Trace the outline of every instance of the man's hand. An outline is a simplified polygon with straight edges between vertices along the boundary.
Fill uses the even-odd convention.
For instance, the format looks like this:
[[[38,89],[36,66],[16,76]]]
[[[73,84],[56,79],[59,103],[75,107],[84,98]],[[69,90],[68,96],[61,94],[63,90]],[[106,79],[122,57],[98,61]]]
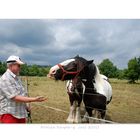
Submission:
[[[42,96],[34,97],[26,97],[18,95],[12,98],[12,99],[18,102],[23,102],[27,103],[32,102],[42,102],[47,100],[47,98]]]
[[[37,96],[39,97],[35,97],[35,102],[42,102],[47,100],[48,99],[42,96]]]

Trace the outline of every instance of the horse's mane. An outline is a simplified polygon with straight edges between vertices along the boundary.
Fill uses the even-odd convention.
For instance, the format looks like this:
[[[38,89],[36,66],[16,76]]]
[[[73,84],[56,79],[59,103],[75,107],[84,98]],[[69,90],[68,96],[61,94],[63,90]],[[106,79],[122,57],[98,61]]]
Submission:
[[[97,66],[93,63],[89,65],[89,70],[90,68],[89,74],[90,72],[89,77],[89,79],[92,80],[94,79],[95,80],[95,84],[94,85],[97,91],[98,91],[102,92],[103,90],[103,79],[100,74],[100,72]],[[85,60],[85,59],[81,57],[80,58],[78,54],[75,58],[75,59],[79,59],[84,62]]]
[[[97,66],[95,65],[96,70],[95,79],[95,86],[96,90],[102,92],[103,88],[103,79],[100,74],[100,72]]]

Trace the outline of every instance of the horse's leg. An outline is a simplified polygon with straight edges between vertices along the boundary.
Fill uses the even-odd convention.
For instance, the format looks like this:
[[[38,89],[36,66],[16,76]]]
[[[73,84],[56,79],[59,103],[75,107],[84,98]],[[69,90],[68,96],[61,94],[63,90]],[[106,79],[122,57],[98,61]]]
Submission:
[[[82,96],[81,94],[80,98],[77,99],[76,104],[76,111],[75,118],[74,122],[77,123],[81,123],[82,122],[81,117],[81,112],[80,107],[82,100]]]
[[[87,118],[89,123],[94,123],[93,119],[92,118],[93,116],[92,115],[93,109],[91,108],[86,108],[86,110],[88,114]],[[89,116],[89,117],[88,118],[88,116]]]
[[[97,119],[101,119],[101,111],[100,111],[96,109],[94,109],[94,112],[93,117],[95,118],[94,123],[100,123],[101,121]]]
[[[74,123],[75,115],[75,110],[76,112],[75,107],[76,109],[75,104],[73,104],[70,108],[69,116],[68,117],[66,121],[68,123]]]
[[[87,117],[89,117],[88,112],[86,112],[82,120],[83,123],[88,123],[89,122],[89,118]]]
[[[96,111],[96,115],[94,116],[95,118],[104,119],[105,121],[106,111]],[[105,123],[105,122],[100,120],[96,120],[96,123]]]
[[[89,106],[86,104],[87,99],[86,101],[84,97],[84,101],[83,99],[85,107],[85,111],[86,111],[84,116],[82,120],[83,123],[89,123],[89,117],[93,116],[92,115],[92,109],[87,107]]]
[[[106,105],[103,105],[105,106],[101,109],[95,109],[94,112],[94,116],[93,114],[94,118],[101,119],[105,119],[106,111]],[[95,123],[105,123],[103,121],[99,120],[95,120]]]
[[[99,120],[97,119],[101,119],[101,111],[100,111],[96,109],[88,109],[89,119],[89,123],[99,123],[101,121]],[[94,120],[94,118],[95,118],[95,119]]]
[[[94,109],[92,109],[90,114],[89,115],[90,119],[89,117],[89,123],[96,123],[95,119],[93,118],[96,113],[96,110]]]
[[[101,119],[104,119],[105,121],[106,113],[106,104],[104,110],[101,111]],[[104,123],[106,122],[101,122]]]
[[[75,112],[76,108],[75,103],[73,96],[74,95],[69,95],[70,105],[71,103],[69,115],[66,121],[68,123],[73,123],[74,121],[75,116]]]
[[[101,114],[101,118],[104,119],[105,119],[106,113],[106,111],[102,111]]]
[[[80,106],[77,106],[76,108],[76,112],[74,122],[77,123],[81,123],[82,122],[81,117],[80,110]]]

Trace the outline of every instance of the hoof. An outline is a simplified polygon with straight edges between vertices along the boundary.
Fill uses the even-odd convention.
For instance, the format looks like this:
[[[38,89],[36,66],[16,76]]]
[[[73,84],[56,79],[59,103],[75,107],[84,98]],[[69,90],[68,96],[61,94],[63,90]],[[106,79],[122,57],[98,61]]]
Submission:
[[[75,123],[82,123],[82,119],[80,117],[79,119],[75,119],[74,122]]]
[[[67,118],[66,123],[74,123],[74,120],[72,119],[68,119]]]
[[[82,123],[89,123],[89,119],[85,118],[83,118],[82,121]]]

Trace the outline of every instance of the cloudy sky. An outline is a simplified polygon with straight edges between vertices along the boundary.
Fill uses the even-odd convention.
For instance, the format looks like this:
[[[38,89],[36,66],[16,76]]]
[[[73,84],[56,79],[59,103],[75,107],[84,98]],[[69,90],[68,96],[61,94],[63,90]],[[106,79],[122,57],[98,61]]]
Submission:
[[[109,58],[117,67],[122,68],[127,67],[127,63],[129,59],[140,56],[140,20],[98,20],[92,19],[94,20],[0,20],[0,60],[5,61],[9,55],[19,55],[23,60],[29,64],[48,65],[53,65],[66,59],[73,57],[78,54],[83,57],[87,59],[94,59],[95,63],[98,64],[104,59]]]

